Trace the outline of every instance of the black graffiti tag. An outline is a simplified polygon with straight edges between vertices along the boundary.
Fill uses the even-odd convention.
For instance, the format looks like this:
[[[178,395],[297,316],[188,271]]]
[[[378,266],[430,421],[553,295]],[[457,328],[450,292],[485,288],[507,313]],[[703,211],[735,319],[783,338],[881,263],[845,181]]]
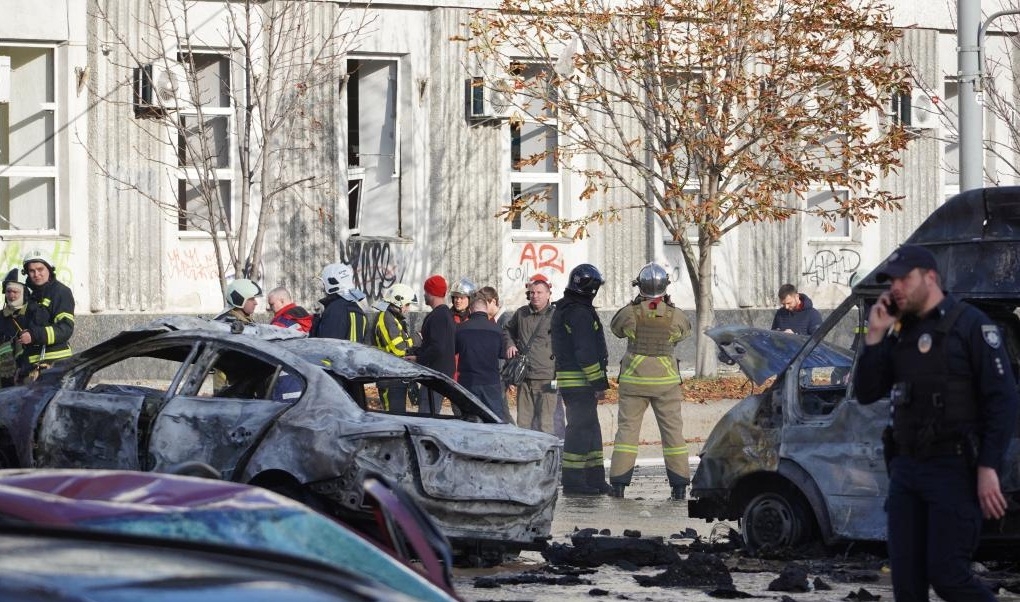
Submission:
[[[350,239],[339,248],[340,261],[349,264],[354,269],[355,283],[372,301],[381,298],[383,291],[399,281],[398,269],[394,262],[392,251],[388,242],[384,241]]]

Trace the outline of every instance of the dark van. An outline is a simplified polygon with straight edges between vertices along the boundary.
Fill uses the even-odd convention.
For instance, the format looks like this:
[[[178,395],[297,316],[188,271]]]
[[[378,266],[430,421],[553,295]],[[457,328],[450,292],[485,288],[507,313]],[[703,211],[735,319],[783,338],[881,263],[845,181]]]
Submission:
[[[775,379],[764,392],[749,396],[732,408],[718,423],[704,445],[692,483],[688,508],[689,516],[709,520],[738,520],[749,551],[794,546],[816,539],[832,544],[842,541],[883,541],[886,536],[886,517],[883,509],[888,483],[880,434],[891,418],[888,398],[864,407],[856,402],[852,378],[870,307],[885,287],[876,281],[876,269],[854,286],[850,296],[828,316],[819,330],[809,337],[755,328],[727,326],[708,331],[720,350],[720,359],[738,365],[757,385]],[[1016,375],[1020,370],[1020,224],[1020,186],[972,190],[954,197],[930,215],[905,242],[925,246],[937,257],[945,291],[980,308],[999,324]],[[1020,540],[1020,444],[1015,433],[1000,482],[1009,503],[1007,517],[984,524],[985,540]]]

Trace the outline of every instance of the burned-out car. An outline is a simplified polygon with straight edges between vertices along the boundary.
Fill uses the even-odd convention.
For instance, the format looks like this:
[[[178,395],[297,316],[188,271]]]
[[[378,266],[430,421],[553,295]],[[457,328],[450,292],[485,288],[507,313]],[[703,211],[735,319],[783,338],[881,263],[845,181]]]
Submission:
[[[857,403],[852,381],[870,307],[887,287],[878,283],[875,270],[854,286],[850,296],[826,318],[819,330],[809,337],[761,329],[728,326],[709,330],[724,360],[735,363],[758,385],[774,380],[762,393],[746,397],[721,418],[706,441],[692,483],[689,516],[711,520],[738,520],[749,551],[792,546],[817,539],[829,544],[845,541],[883,541],[886,536],[886,517],[883,507],[888,485],[881,434],[891,417],[888,398],[866,406]],[[982,309],[999,324],[1016,375],[1020,360],[1020,187],[968,191],[949,200],[924,221],[906,242],[926,246],[937,258],[945,291]],[[1005,519],[984,523],[985,541],[1020,541],[1020,443],[1014,435],[1000,482],[1010,504]]]
[[[368,515],[362,484],[368,476],[382,475],[398,485],[435,520],[458,552],[489,555],[543,547],[549,535],[556,497],[562,446],[557,438],[504,423],[452,380],[442,374],[363,345],[331,339],[310,339],[270,326],[248,327],[244,333],[232,333],[228,325],[189,317],[171,317],[120,334],[47,369],[33,385],[0,390],[0,463],[8,467],[96,468],[170,472],[183,463],[200,461],[216,469],[223,479],[264,486],[351,521]],[[450,401],[437,415],[397,414],[375,410],[379,381],[433,389]]]

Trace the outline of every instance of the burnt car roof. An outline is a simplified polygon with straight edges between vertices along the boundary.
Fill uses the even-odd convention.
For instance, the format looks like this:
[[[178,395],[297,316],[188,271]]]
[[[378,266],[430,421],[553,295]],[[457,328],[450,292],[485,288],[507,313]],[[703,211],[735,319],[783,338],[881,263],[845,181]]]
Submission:
[[[709,330],[705,333],[714,340],[725,357],[733,360],[749,378],[759,385],[763,384],[767,379],[783,371],[808,340],[809,336],[757,328],[731,325],[718,327]],[[853,360],[853,353],[849,350],[822,341],[811,353],[803,364],[802,368],[825,367],[849,367]]]
[[[929,216],[904,243],[924,246],[935,255],[939,265],[943,289],[961,298],[994,298],[1006,295],[1014,298],[1020,287],[1020,192],[1020,187],[1000,187],[970,190],[951,198]],[[883,262],[854,286],[854,293],[872,296],[889,287],[877,282],[877,273],[885,266]]]
[[[374,347],[345,340],[326,338],[294,338],[278,341],[278,345],[313,364],[322,366],[349,380],[386,378],[440,377],[439,373],[421,365],[404,360]]]

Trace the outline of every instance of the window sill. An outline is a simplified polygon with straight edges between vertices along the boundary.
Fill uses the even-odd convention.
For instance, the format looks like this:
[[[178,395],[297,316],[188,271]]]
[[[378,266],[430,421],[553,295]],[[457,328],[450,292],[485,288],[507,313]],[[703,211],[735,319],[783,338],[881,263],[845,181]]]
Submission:
[[[512,242],[550,242],[554,241],[566,244],[574,241],[569,236],[554,236],[551,232],[529,231],[513,231],[511,235]]]

